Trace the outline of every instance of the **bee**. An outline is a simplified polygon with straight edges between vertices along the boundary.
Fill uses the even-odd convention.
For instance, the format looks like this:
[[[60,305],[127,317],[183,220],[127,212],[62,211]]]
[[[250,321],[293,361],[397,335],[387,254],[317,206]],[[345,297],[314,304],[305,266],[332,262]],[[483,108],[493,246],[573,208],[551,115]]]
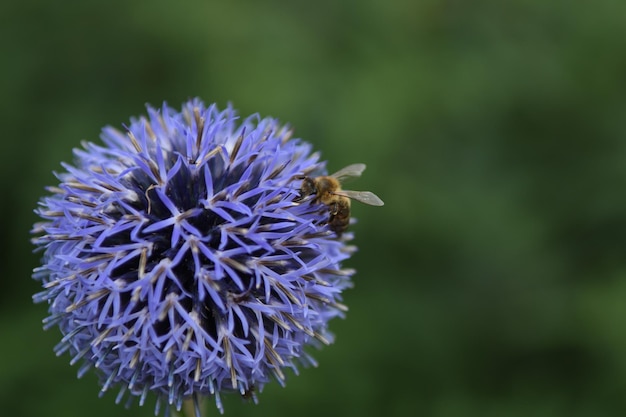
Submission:
[[[324,204],[328,206],[330,214],[328,223],[331,229],[339,236],[346,230],[349,224],[350,216],[351,199],[373,206],[381,206],[384,204],[382,200],[372,192],[366,191],[357,191],[343,190],[340,185],[345,179],[353,177],[360,177],[366,166],[365,164],[352,164],[328,176],[320,176],[312,178],[307,176],[301,177],[302,181],[299,197],[297,199],[298,202],[311,195],[316,195],[312,202]]]

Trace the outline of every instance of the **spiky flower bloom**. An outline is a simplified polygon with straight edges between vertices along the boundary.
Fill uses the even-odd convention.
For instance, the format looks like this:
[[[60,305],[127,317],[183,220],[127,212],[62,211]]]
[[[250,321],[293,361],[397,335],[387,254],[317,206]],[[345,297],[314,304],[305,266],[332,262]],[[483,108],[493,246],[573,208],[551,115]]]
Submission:
[[[95,367],[102,380],[102,393],[114,386],[122,387],[117,399],[138,397],[141,405],[150,392],[156,393],[157,400],[180,409],[183,401],[213,395],[221,411],[220,392],[235,391],[248,398],[274,378],[283,384],[287,367],[296,371],[298,362],[314,364],[306,346],[331,343],[328,320],[342,315],[341,292],[349,286],[353,271],[340,266],[353,250],[348,233],[339,237],[328,229],[328,209],[322,205],[298,199],[301,176],[324,174],[324,165],[306,142],[291,138],[291,131],[273,119],[254,116],[240,121],[231,108],[221,111],[196,100],[184,104],[180,113],[164,105],[159,111],[148,107],[148,117],[134,118],[124,132],[108,127],[102,133],[103,147],[87,142],[75,152],[75,165],[63,164],[66,171],[57,175],[60,185],[48,189],[53,194],[42,199],[37,213],[45,220],[34,227],[34,244],[44,251],[42,265],[32,274],[45,288],[33,300],[48,303],[50,316],[43,320],[46,328],[58,325],[64,337],[54,350],[59,355],[69,350],[72,364],[80,362],[79,377]]]

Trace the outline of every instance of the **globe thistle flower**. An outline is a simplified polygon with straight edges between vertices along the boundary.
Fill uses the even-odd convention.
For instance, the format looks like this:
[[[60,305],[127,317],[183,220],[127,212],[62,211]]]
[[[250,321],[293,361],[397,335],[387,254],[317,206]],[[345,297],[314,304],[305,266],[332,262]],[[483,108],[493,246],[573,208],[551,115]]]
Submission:
[[[286,369],[314,363],[306,347],[326,345],[334,340],[327,327],[330,320],[343,314],[342,291],[350,286],[353,271],[340,265],[353,251],[350,232],[339,236],[328,228],[328,207],[300,197],[299,189],[303,175],[325,175],[324,165],[308,143],[291,138],[291,130],[276,120],[255,115],[240,121],[233,109],[222,110],[195,100],[185,103],[179,112],[165,105],[159,111],[148,106],[148,116],[132,120],[124,132],[107,126],[101,136],[104,146],[88,142],[74,151],[75,165],[63,164],[65,171],[56,175],[61,184],[47,189],[52,194],[42,199],[36,213],[44,220],[33,227],[34,244],[43,251],[42,265],[32,275],[44,288],[33,300],[49,304],[49,315],[44,321],[44,328],[59,327],[63,336],[54,350],[58,356],[69,351],[71,364],[80,363],[78,377],[94,368],[101,378],[102,393],[117,385],[120,389],[117,400],[138,398],[141,406],[150,392],[157,395],[157,410],[181,409],[183,402],[194,402],[197,416],[199,399],[211,395],[222,412],[220,393],[233,392],[252,398],[273,378],[284,385]]]

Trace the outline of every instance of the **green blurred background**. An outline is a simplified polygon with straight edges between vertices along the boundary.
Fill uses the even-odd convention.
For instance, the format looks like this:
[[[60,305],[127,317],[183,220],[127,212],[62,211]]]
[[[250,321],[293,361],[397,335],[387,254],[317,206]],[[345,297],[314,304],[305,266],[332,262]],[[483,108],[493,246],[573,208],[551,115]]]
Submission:
[[[270,383],[255,407],[234,396],[225,397],[226,416],[417,416],[426,417],[485,416],[622,416],[626,414],[626,197],[626,5],[623,1],[568,2],[537,0],[483,1],[201,1],[6,1],[0,4],[1,224],[4,249],[0,253],[0,415],[15,417],[64,416],[151,416],[152,408],[115,406],[115,391],[98,400],[94,374],[77,381],[67,355],[57,359],[51,351],[60,334],[40,329],[47,306],[32,304],[31,297],[40,287],[29,277],[38,260],[29,243],[29,228],[36,218],[32,211],[45,186],[57,183],[52,174],[83,138],[96,141],[104,124],[119,125],[144,112],[145,102],[159,106],[163,100],[176,107],[195,95],[224,107],[230,101],[244,116],[258,111],[294,125],[298,136],[313,143],[334,170],[355,162],[367,162],[368,170],[354,188],[374,190],[387,202],[383,209],[354,204],[357,253],[346,265],[358,269],[355,288],[344,295],[350,310],[347,320],[332,322],[337,343],[314,354],[321,365],[289,377],[286,389]],[[218,413],[209,403],[210,416]]]

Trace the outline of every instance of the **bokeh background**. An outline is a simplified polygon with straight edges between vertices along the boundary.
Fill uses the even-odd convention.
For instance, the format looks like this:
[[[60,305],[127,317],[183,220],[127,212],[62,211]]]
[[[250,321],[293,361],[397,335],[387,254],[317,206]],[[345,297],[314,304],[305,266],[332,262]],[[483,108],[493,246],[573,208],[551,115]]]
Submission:
[[[0,3],[0,190],[0,236],[0,415],[13,417],[150,416],[153,408],[115,406],[115,391],[100,399],[94,374],[78,381],[66,355],[57,359],[51,350],[59,338],[58,331],[40,329],[47,306],[32,304],[31,295],[40,290],[29,274],[38,261],[29,242],[29,229],[36,218],[32,211],[45,186],[57,183],[52,174],[83,139],[97,141],[102,126],[118,126],[144,111],[146,103],[179,105],[195,95],[223,106],[230,102],[244,115],[258,112],[293,124],[297,135],[313,143],[334,170],[355,162],[368,163],[366,174],[353,188],[375,190],[387,203],[380,209],[355,204],[357,253],[347,264],[358,269],[355,288],[344,294],[350,309],[347,320],[332,322],[337,343],[314,354],[321,365],[289,377],[286,388],[268,384],[256,407],[233,395],[225,398],[226,416],[414,416],[429,417],[622,416],[626,414],[626,5],[623,1],[566,2],[541,0],[243,1],[8,1]]]

